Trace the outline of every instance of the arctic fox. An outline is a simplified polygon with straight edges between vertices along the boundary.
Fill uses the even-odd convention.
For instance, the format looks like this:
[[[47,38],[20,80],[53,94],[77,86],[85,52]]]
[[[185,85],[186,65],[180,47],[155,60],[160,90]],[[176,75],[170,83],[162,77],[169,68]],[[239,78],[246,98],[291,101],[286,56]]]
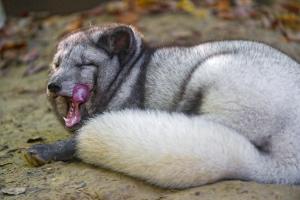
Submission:
[[[300,182],[300,65],[287,55],[263,43],[244,41],[222,41],[205,43],[191,47],[149,48],[140,35],[133,27],[125,25],[110,25],[101,27],[94,27],[71,34],[59,43],[54,59],[48,85],[48,95],[59,118],[67,128],[77,133],[70,139],[50,144],[40,144],[32,146],[28,151],[27,159],[37,165],[52,161],[76,158],[88,163],[120,172],[162,187],[183,188],[202,185],[224,179],[238,179],[255,181],[263,183],[295,184]]]

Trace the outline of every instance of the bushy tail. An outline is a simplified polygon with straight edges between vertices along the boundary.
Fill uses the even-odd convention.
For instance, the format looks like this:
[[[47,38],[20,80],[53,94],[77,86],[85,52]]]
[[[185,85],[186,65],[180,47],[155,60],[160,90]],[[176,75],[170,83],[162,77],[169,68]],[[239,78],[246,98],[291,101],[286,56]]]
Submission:
[[[261,182],[294,182],[291,177],[285,175],[295,173],[290,171],[286,171],[280,164],[269,157],[261,154],[245,137],[221,125],[205,120],[200,117],[190,117],[176,113],[172,114],[158,111],[144,111],[126,110],[116,112],[106,113],[91,120],[79,131],[77,138],[77,154],[79,158],[86,162],[115,170],[147,181],[154,184],[165,187],[181,188],[200,185],[213,182],[226,178],[233,178],[253,180]]]

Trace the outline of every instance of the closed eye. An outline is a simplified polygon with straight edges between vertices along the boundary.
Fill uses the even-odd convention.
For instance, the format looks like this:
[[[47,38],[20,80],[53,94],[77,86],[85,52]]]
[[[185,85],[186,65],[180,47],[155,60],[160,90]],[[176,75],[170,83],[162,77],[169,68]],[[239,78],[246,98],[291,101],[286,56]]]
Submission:
[[[54,69],[56,69],[60,67],[61,61],[61,57],[57,57],[59,58],[54,58],[53,64],[52,64]]]
[[[59,65],[61,64],[57,63],[53,63],[53,68],[55,69],[59,68]]]
[[[95,66],[94,63],[90,62],[91,63],[87,63],[77,64],[74,66],[78,67],[91,66]]]

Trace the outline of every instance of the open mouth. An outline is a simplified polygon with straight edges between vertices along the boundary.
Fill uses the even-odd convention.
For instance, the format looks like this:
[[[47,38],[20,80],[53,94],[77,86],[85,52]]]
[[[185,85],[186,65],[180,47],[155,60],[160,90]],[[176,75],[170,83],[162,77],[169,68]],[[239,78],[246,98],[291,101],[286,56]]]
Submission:
[[[80,106],[88,101],[88,100],[90,96],[90,88],[88,85],[82,84],[76,84],[73,89],[71,100],[68,112],[66,116],[66,117],[63,118],[65,122],[66,127],[70,128],[79,123],[81,120]]]

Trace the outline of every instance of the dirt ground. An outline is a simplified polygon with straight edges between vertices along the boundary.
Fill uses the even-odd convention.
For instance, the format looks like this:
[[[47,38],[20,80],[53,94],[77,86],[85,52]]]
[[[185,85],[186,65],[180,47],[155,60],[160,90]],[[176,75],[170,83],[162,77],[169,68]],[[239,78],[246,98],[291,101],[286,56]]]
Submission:
[[[275,185],[259,184],[253,182],[233,181],[224,181],[204,186],[183,190],[168,190],[155,187],[127,176],[78,162],[67,163],[61,162],[52,163],[36,168],[28,165],[23,156],[23,150],[35,143],[47,143],[68,137],[69,135],[55,118],[46,99],[45,88],[47,77],[47,70],[39,70],[42,72],[30,72],[30,64],[23,62],[12,62],[8,68],[4,70],[0,78],[0,192],[0,198],[5,200],[18,199],[38,200],[55,199],[99,199],[103,200],[116,199],[142,199],[146,200],[171,199],[190,199],[213,200],[218,199],[229,200],[262,200],[269,199],[300,200],[300,186]],[[262,25],[261,21],[245,20],[221,20],[211,16],[200,19],[194,16],[180,13],[170,13],[141,17],[136,24],[140,30],[144,33],[146,40],[153,44],[172,41],[183,44],[194,44],[209,40],[232,39],[245,39],[262,41],[280,49],[300,61],[300,43],[286,40],[280,32],[267,29]],[[79,17],[75,15],[49,17],[32,37],[36,39],[32,42],[27,44],[27,52],[35,48],[39,55],[33,64],[39,66],[49,65],[58,38],[67,27],[77,22]],[[82,27],[87,27],[91,24],[96,25],[116,21],[115,16],[105,15],[84,18]],[[7,194],[7,189],[15,189],[21,187],[21,194]],[[28,28],[30,19],[17,20],[23,26]]]

